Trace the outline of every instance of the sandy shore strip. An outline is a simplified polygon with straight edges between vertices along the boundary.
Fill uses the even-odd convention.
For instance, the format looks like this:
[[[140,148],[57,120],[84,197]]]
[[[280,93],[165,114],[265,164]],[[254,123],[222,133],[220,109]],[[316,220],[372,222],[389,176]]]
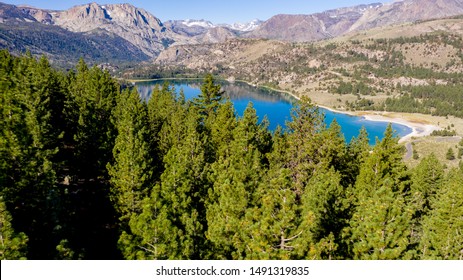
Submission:
[[[397,118],[392,118],[375,114],[367,114],[362,116],[367,120],[372,121],[385,122],[394,123],[406,126],[412,129],[411,133],[403,137],[399,141],[399,143],[405,142],[410,140],[414,137],[420,137],[429,136],[433,131],[442,129],[439,127],[434,125],[412,122],[403,119]]]
[[[387,113],[389,112],[366,111],[344,111],[336,110],[325,106],[319,105],[315,105],[317,106],[336,113],[345,114],[349,115],[362,117],[369,121],[392,123],[403,125],[409,127],[413,131],[400,139],[398,143],[402,143],[410,140],[414,137],[420,137],[429,136],[432,132],[438,130],[442,129],[438,126],[434,125],[409,121],[405,119],[399,118],[394,118],[382,115],[383,113]]]

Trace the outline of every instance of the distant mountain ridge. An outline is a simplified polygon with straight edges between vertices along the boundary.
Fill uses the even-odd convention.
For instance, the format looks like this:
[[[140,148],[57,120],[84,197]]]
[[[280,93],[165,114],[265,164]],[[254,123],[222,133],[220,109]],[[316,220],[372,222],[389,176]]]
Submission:
[[[257,38],[263,38],[297,42],[322,40],[337,37],[352,32],[391,25],[424,20],[435,19],[454,16],[463,14],[463,0],[404,0],[384,4],[380,3],[376,3],[336,9],[309,15],[276,15],[265,22],[253,31],[247,34],[246,37]]]
[[[206,20],[175,20],[163,22],[158,18],[145,10],[129,4],[115,4],[101,5],[94,3],[76,6],[64,11],[49,10],[25,6],[17,6],[0,3],[0,47],[19,52],[29,48],[36,53],[59,57],[66,60],[66,49],[71,57],[81,54],[83,49],[88,51],[93,45],[96,49],[88,56],[100,60],[110,59],[117,56],[117,60],[138,61],[158,57],[160,53],[172,46],[217,43],[236,38],[258,38],[297,42],[316,41],[345,35],[353,32],[402,23],[454,16],[463,14],[463,0],[405,0],[384,4],[378,3],[335,9],[308,15],[277,15],[266,21],[254,20],[248,23],[224,24],[214,24]],[[44,41],[35,34],[26,31],[29,27],[44,38],[60,38],[59,42],[55,40]],[[102,46],[102,38],[106,43]],[[67,42],[73,42],[71,47]]]

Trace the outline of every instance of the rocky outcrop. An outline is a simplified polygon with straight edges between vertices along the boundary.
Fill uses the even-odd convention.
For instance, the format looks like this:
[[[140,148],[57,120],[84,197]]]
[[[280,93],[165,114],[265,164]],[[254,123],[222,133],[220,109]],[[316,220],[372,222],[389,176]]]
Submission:
[[[94,3],[85,5],[77,6],[65,11],[57,11],[49,12],[50,17],[34,11],[33,9],[22,8],[35,17],[37,21],[42,22],[45,20],[49,23],[59,26],[73,32],[79,32],[83,33],[90,32],[94,32],[99,29],[115,34],[135,45],[147,55],[152,57],[157,55],[162,50],[169,45],[175,42],[184,40],[181,35],[177,34],[163,26],[161,21],[146,11],[128,4],[100,5]]]

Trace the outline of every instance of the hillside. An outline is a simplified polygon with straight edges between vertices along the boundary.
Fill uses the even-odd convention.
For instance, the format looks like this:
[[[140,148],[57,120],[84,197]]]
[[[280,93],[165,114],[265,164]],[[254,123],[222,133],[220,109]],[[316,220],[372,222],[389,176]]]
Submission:
[[[459,79],[463,71],[462,50],[463,19],[457,17],[374,29],[316,43],[290,43],[257,39],[233,40],[223,43],[198,46],[173,46],[161,53],[152,66],[147,66],[136,73],[128,71],[127,75],[148,76],[150,67],[162,69],[166,71],[174,69],[184,73],[193,72],[205,73],[211,71],[227,79],[241,79],[256,85],[266,85],[293,92],[299,96],[308,95],[322,104],[343,109],[357,108],[356,99],[368,99],[379,106],[389,97],[402,94],[398,86],[422,86],[436,84],[450,84]],[[345,92],[339,87],[348,82],[361,83],[368,86],[368,90],[359,90],[355,92]]]
[[[463,0],[405,0],[385,4],[377,3],[336,9],[309,15],[276,15],[245,36],[251,38],[261,38],[274,39],[293,42],[303,42],[334,38],[352,32],[405,23],[412,23],[417,21],[444,18],[463,14]]]
[[[226,80],[242,80],[257,86],[265,86],[289,92],[299,97],[306,96],[312,99],[317,104],[344,111],[355,111],[359,115],[363,111],[373,111],[392,118],[408,119],[409,121],[432,124],[463,135],[463,51],[461,47],[463,43],[463,18],[457,17],[373,29],[368,31],[363,31],[330,40],[313,43],[292,43],[259,39],[235,40],[217,44],[203,45],[199,47],[189,46],[173,46],[161,53],[156,60],[134,71],[125,71],[125,78],[137,78],[170,77],[175,76],[192,77],[211,72]]]
[[[74,33],[58,27],[45,25],[34,22],[19,22],[13,25],[7,25],[0,22],[0,48],[12,50],[17,55],[24,53],[28,50],[34,55],[46,55],[52,63],[59,66],[68,67],[82,58],[91,63],[104,63],[110,61],[115,64],[128,62],[135,63],[147,60],[149,57],[132,44],[120,37],[102,30],[98,30],[87,33]]]

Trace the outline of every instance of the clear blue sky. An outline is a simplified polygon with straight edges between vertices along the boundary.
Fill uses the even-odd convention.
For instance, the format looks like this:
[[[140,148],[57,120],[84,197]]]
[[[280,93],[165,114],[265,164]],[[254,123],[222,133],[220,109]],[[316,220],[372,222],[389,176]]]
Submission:
[[[148,11],[163,21],[174,19],[205,19],[217,23],[246,22],[256,18],[263,20],[267,20],[272,16],[278,14],[309,14],[335,8],[344,7],[360,4],[367,4],[377,2],[392,2],[392,0],[324,0],[320,1],[300,0],[196,0],[134,0],[136,1],[124,0],[115,1],[109,0],[73,0],[67,1],[61,0],[57,1],[53,0],[0,0],[2,2],[15,5],[24,4],[40,8],[60,10],[67,9],[73,6],[93,2],[100,4],[123,3],[129,3]]]

